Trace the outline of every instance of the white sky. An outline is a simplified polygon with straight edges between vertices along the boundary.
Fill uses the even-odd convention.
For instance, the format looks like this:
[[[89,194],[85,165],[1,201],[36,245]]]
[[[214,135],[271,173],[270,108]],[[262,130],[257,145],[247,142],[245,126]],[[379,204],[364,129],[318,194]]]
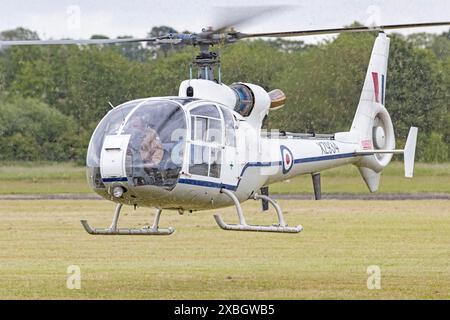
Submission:
[[[42,39],[75,38],[88,38],[93,34],[101,34],[113,37],[128,35],[144,37],[154,25],[169,25],[180,31],[187,30],[200,32],[203,27],[214,24],[213,7],[222,6],[292,5],[289,10],[269,15],[239,28],[240,32],[255,32],[282,31],[338,27],[350,24],[356,20],[366,24],[393,24],[423,22],[450,21],[450,0],[317,0],[313,1],[307,0],[252,0],[248,1],[236,0],[219,1],[215,0],[170,0],[166,1],[146,0],[34,0],[0,0],[0,30],[12,29],[21,26],[37,31]],[[449,27],[421,29],[428,32],[444,32]],[[310,42],[317,38],[305,37],[305,41]],[[418,30],[409,30],[410,33]]]

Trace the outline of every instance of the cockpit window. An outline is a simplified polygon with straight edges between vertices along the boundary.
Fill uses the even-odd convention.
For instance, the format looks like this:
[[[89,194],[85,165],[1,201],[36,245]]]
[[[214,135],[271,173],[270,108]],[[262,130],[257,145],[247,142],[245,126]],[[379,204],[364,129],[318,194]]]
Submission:
[[[117,107],[111,111],[107,122],[105,122],[106,126],[105,129],[105,133],[106,135],[117,134],[120,127],[124,122],[125,121],[127,116],[138,104],[138,102],[135,102],[127,104]]]
[[[208,176],[214,178],[219,178],[220,174],[222,159],[222,153],[221,149],[223,144],[223,123],[221,113],[215,105],[204,105],[195,108],[190,111],[191,119],[191,140],[189,173],[197,175]]]
[[[222,144],[222,122],[219,111],[216,106],[210,105],[205,105],[192,109],[190,113],[191,115],[191,139],[195,141],[200,141],[219,144]]]
[[[150,101],[140,106],[132,113],[122,129],[121,134],[127,134],[136,130],[136,126],[140,126],[144,129],[152,129],[156,131],[163,143],[170,143],[174,141],[178,141],[180,137],[185,135],[185,127],[186,129],[184,112],[174,103],[170,101]]]
[[[139,107],[132,113],[123,128],[121,134],[124,135],[130,135],[130,139],[127,152],[127,160],[126,164],[128,177],[133,180],[133,184],[138,186],[143,185],[150,185],[167,187],[171,187],[175,185],[183,162],[184,149],[186,130],[185,116],[183,111],[175,103],[168,101],[150,101]]]
[[[117,107],[110,111],[108,113],[102,120],[96,129],[88,149],[95,148],[96,152],[88,152],[87,165],[100,165],[100,150],[103,144],[103,140],[105,135],[117,134],[118,130],[125,120],[127,116],[138,104],[138,102],[130,102]]]
[[[191,116],[200,116],[213,118],[218,119],[220,119],[220,115],[218,110],[216,106],[212,105],[204,105],[195,108],[190,111]]]
[[[221,110],[224,118],[225,134],[225,145],[229,146],[234,147],[236,146],[235,129],[234,118],[229,109],[222,107],[221,106]]]

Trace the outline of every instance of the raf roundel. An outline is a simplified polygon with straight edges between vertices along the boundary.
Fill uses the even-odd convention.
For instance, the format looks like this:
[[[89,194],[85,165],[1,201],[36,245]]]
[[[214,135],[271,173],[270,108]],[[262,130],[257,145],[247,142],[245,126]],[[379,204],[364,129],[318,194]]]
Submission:
[[[287,174],[292,168],[293,167],[294,159],[292,153],[287,147],[282,145],[280,148],[282,159],[282,168],[283,174]]]

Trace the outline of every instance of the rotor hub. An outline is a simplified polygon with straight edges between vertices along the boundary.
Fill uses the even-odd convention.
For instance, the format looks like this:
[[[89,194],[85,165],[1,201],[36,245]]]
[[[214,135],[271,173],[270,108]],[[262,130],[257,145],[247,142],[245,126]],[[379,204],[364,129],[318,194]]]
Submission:
[[[193,67],[197,68],[197,79],[202,79],[215,81],[221,83],[220,57],[218,52],[210,51],[210,45],[204,44],[200,46],[200,52],[195,58],[192,63],[190,67],[190,79],[194,78],[192,70]]]

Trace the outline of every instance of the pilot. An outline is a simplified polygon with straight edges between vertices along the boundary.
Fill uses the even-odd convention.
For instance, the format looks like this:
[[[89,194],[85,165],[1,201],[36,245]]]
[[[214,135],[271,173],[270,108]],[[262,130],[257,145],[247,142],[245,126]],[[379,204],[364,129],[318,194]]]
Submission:
[[[164,153],[162,144],[159,136],[157,132],[152,128],[146,127],[144,122],[142,118],[137,116],[130,119],[130,130],[132,134],[131,141],[131,145],[134,151],[138,151],[143,165],[144,170],[149,173],[158,167],[161,162],[163,158]]]

